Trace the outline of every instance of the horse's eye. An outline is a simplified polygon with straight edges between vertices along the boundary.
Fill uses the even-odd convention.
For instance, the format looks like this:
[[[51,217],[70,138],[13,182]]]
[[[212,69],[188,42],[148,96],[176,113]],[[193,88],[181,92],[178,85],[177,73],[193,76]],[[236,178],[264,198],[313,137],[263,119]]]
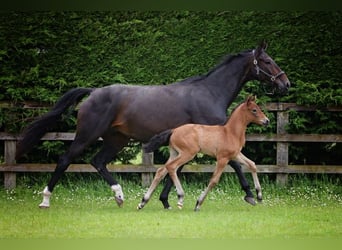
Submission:
[[[252,111],[253,114],[256,114],[257,112],[256,108],[255,110],[254,108]]]
[[[266,59],[265,64],[269,64],[267,65],[271,64],[271,61],[267,60]]]

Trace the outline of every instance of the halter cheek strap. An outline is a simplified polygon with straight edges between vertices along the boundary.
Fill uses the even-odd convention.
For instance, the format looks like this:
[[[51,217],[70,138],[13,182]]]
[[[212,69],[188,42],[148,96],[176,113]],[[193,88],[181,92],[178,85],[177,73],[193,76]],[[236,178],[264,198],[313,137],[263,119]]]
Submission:
[[[255,67],[256,71],[256,74],[259,75],[261,71],[264,75],[265,75],[271,78],[269,79],[273,82],[279,77],[283,74],[286,74],[282,71],[279,72],[275,75],[270,74],[259,67],[258,62],[255,57],[255,50],[253,50],[253,54],[254,58],[253,63]]]

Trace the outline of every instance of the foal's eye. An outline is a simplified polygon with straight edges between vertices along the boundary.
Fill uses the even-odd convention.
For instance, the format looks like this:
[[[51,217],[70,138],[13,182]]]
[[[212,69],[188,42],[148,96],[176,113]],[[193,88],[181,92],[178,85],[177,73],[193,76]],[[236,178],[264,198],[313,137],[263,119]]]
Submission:
[[[269,64],[267,65],[271,64],[271,61],[267,60],[266,59],[265,64]]]
[[[255,110],[254,108],[252,111],[253,114],[256,114],[257,112],[256,108]]]

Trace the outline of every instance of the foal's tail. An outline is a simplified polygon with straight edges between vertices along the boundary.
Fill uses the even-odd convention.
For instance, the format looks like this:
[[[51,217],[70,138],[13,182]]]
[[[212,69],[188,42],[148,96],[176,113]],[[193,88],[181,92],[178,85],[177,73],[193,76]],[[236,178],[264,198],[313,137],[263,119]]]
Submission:
[[[144,144],[143,148],[145,152],[150,153],[148,152],[152,152],[156,150],[161,146],[169,145],[168,144],[169,140],[174,130],[170,129],[153,136],[148,142],[149,143]]]
[[[41,137],[60,119],[62,114],[71,106],[79,103],[84,96],[91,93],[94,90],[90,88],[74,88],[65,93],[57,102],[52,109],[52,110],[42,116],[29,125],[24,131],[22,135],[22,139],[18,140],[16,151],[16,159],[18,159],[24,154],[28,152],[34,145],[38,143]]]

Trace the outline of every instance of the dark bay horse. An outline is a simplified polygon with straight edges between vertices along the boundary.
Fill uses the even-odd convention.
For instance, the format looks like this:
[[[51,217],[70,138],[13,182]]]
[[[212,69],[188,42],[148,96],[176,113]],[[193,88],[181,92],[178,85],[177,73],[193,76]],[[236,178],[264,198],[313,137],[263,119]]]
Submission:
[[[158,184],[168,173],[176,187],[178,199],[177,205],[180,209],[183,207],[184,191],[178,177],[176,172],[178,168],[194,158],[200,152],[215,157],[217,161],[215,169],[207,187],[198,199],[194,211],[198,211],[208,193],[219,181],[221,175],[227,163],[232,159],[249,167],[252,174],[258,200],[262,201],[262,196],[261,187],[257,175],[257,169],[255,163],[242,154],[241,150],[245,144],[245,135],[248,124],[253,123],[265,126],[269,124],[269,120],[255,102],[255,96],[250,96],[233,111],[226,124],[222,125],[185,124],[174,129],[167,130],[152,137],[150,141],[144,145],[145,152],[152,152],[169,141],[170,157],[163,167],[158,168],[154,178],[148,190],[136,208],[141,209],[146,205]]]
[[[267,45],[263,43],[253,50],[248,50],[235,55],[230,55],[221,63],[215,67],[205,75],[192,77],[169,85],[147,86],[134,86],[115,84],[100,88],[74,88],[63,95],[49,112],[39,118],[28,126],[23,133],[22,138],[18,143],[16,159],[28,152],[55,123],[69,107],[78,104],[86,95],[90,96],[82,101],[78,112],[76,134],[73,142],[67,152],[60,156],[53,174],[48,184],[43,191],[43,201],[39,207],[50,207],[49,199],[57,182],[75,157],[79,156],[87,146],[96,141],[101,136],[103,140],[103,145],[100,151],[94,156],[91,163],[110,186],[115,194],[116,201],[120,207],[124,199],[121,186],[107,170],[106,164],[113,160],[118,152],[132,139],[146,143],[152,136],[161,132],[188,123],[209,124],[224,124],[226,120],[226,111],[229,106],[247,81],[256,80],[266,83],[277,92],[285,94],[290,86],[290,82],[285,74],[265,51]],[[245,201],[255,205],[254,197],[239,164],[232,160],[229,164],[233,167],[237,174],[242,188],[246,192]],[[160,197],[165,208],[169,208],[168,194],[172,186],[172,180],[168,180]]]

